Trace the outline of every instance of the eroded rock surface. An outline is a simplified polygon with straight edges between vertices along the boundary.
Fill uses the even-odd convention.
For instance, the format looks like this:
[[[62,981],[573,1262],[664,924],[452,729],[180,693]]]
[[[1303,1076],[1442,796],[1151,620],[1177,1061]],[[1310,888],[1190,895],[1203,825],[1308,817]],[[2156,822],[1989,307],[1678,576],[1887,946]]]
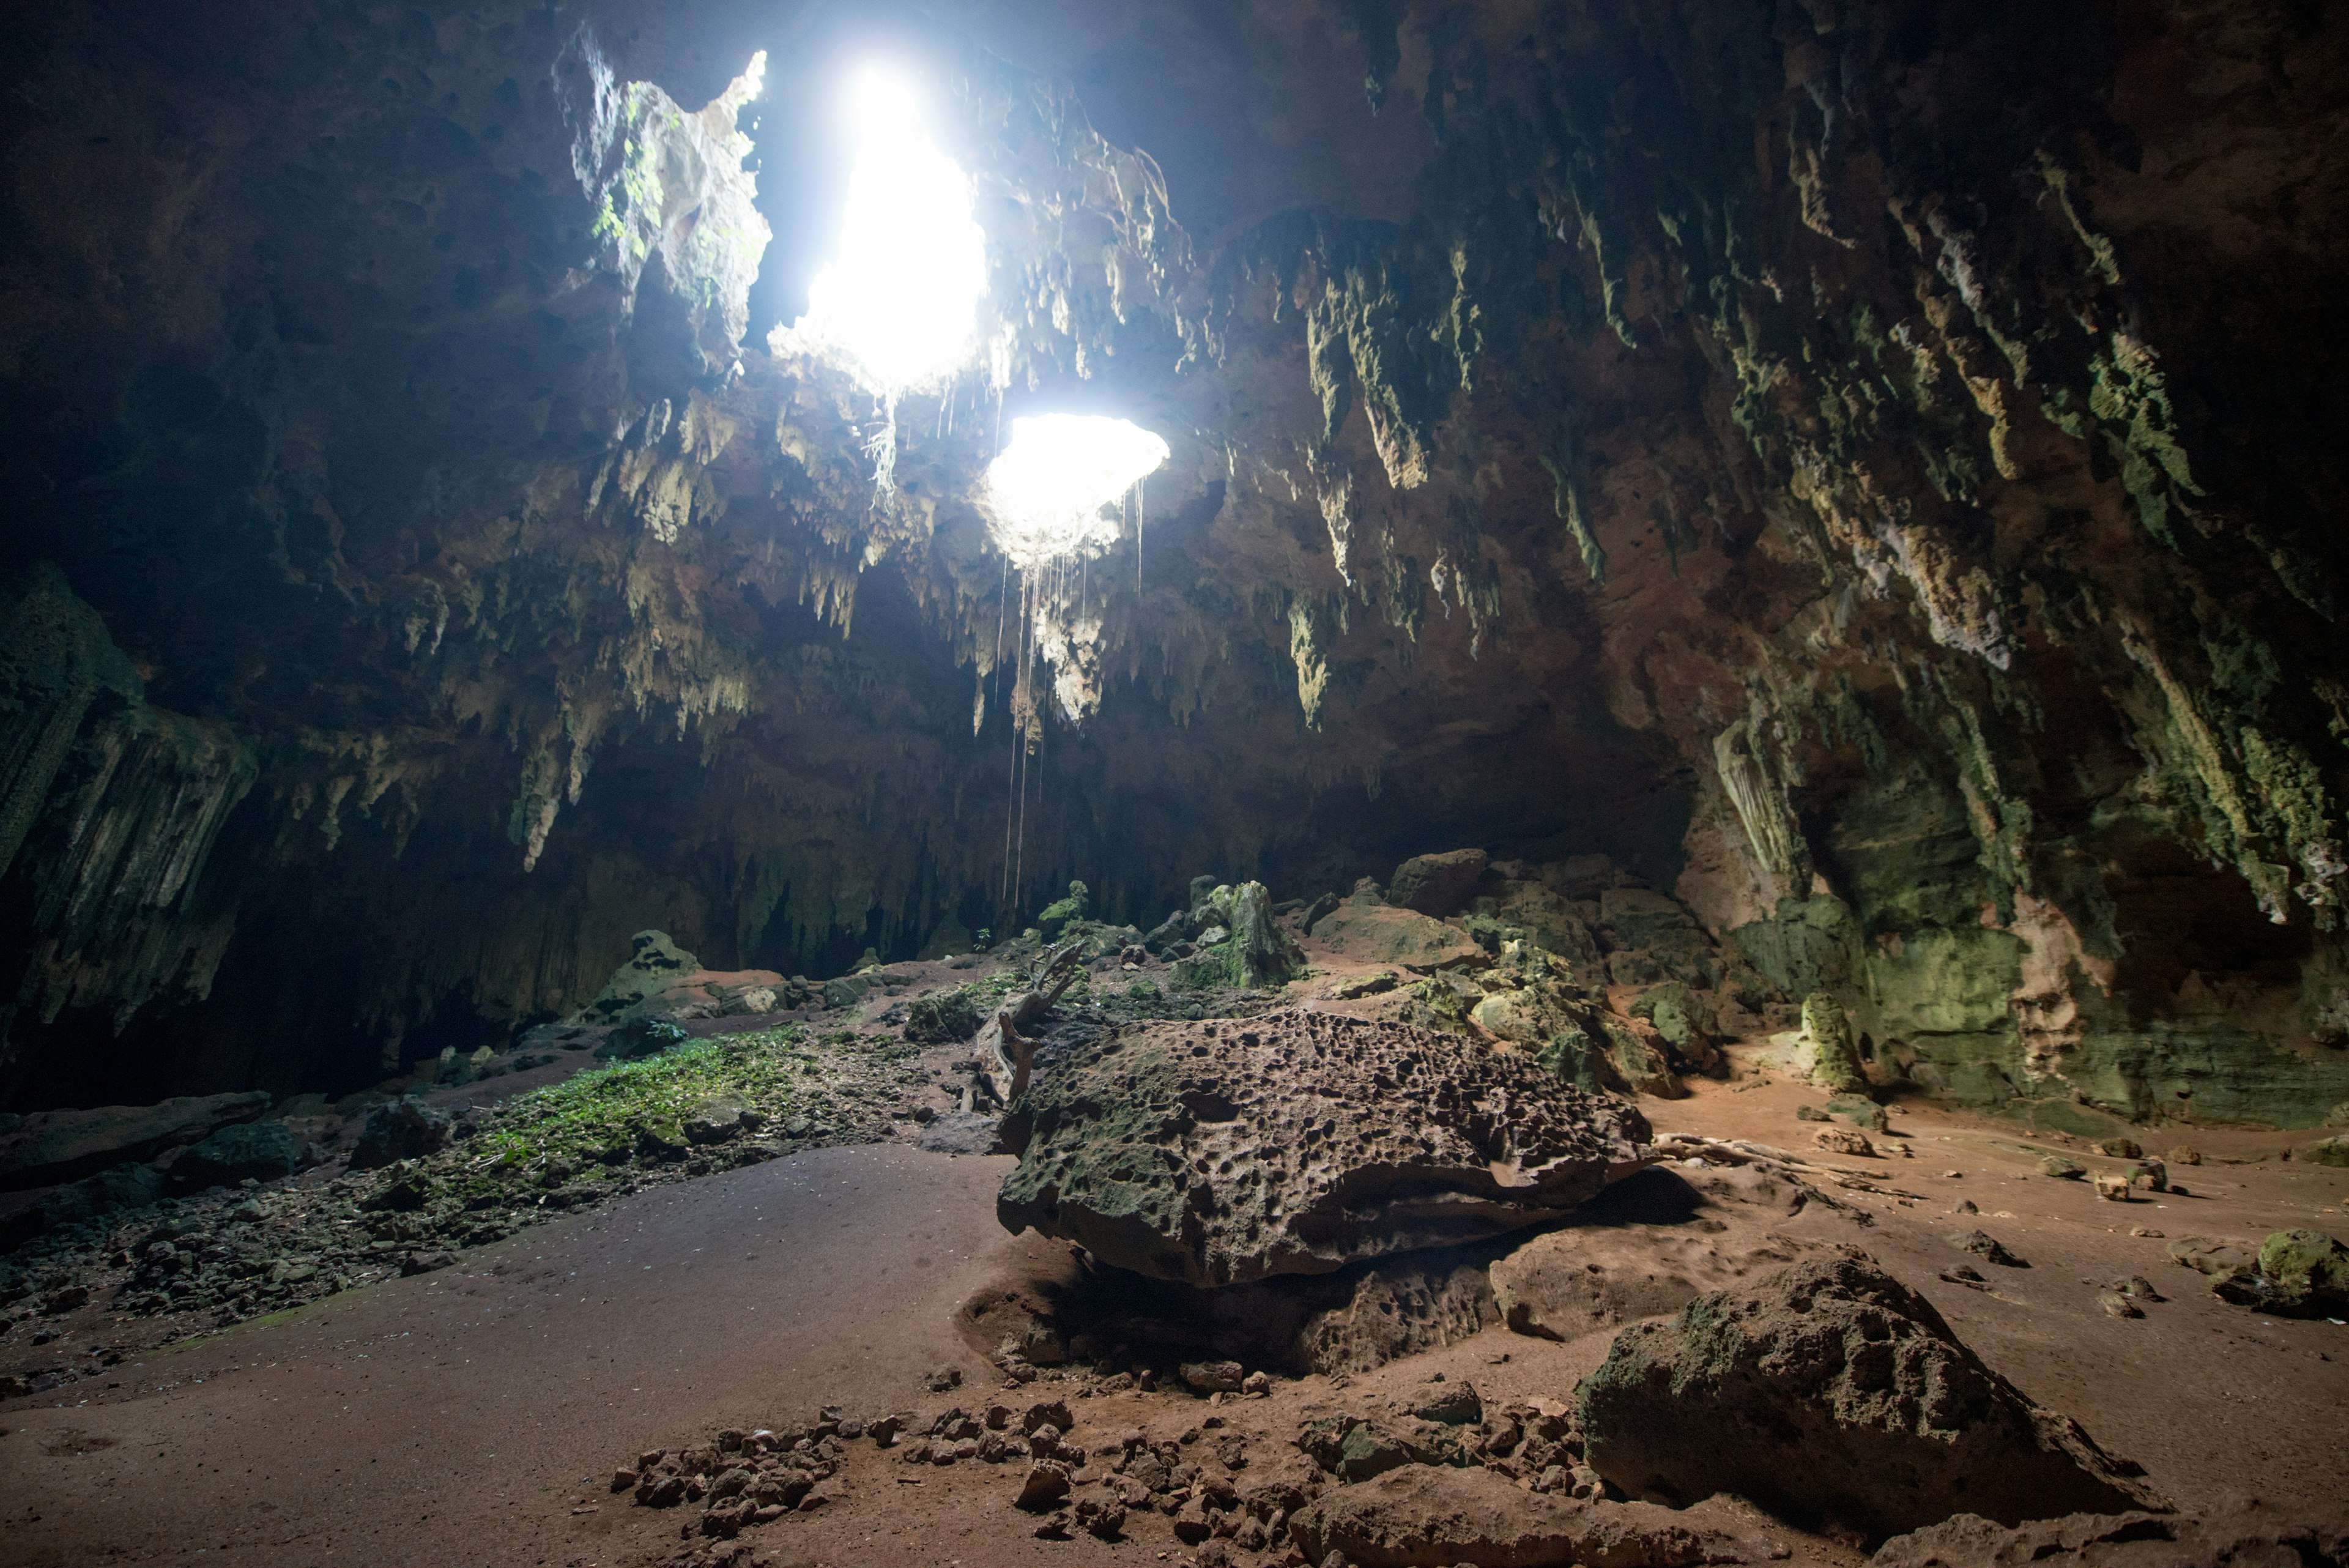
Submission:
[[[19,1118],[14,1130],[0,1139],[0,1191],[63,1182],[126,1161],[146,1158],[164,1149],[198,1142],[221,1127],[256,1117],[269,1106],[270,1096],[259,1092],[176,1097],[153,1106],[116,1106],[42,1112]]]
[[[2105,1454],[2074,1421],[2038,1407],[1963,1346],[1930,1303],[1852,1249],[1800,1262],[1745,1288],[1702,1295],[1668,1323],[1638,1324],[1619,1336],[1605,1364],[1576,1389],[1590,1466],[1631,1495],[1685,1504],[1721,1491],[1735,1492],[1796,1521],[1835,1524],[1878,1538],[1971,1512],[2002,1521],[2161,1506],[2127,1465]]]
[[[2257,1503],[2200,1518],[2176,1518],[2144,1512],[2072,1515],[2008,1527],[1970,1513],[1886,1542],[1871,1560],[1871,1568],[2005,1568],[2009,1565],[2047,1564],[2056,1568],[2212,1568],[2271,1563],[2297,1568],[2339,1568],[2349,1563],[2349,1513],[2335,1508],[2326,1518],[2304,1521]]]
[[[1342,1488],[1309,1504],[1289,1522],[1292,1538],[1308,1561],[1319,1563],[1334,1551],[1362,1568],[1449,1568],[1459,1563],[1485,1568],[1537,1568],[1569,1563],[1612,1568],[1675,1568],[1710,1562],[1743,1560],[1736,1537],[1705,1512],[1680,1513],[1649,1504],[1580,1501],[1530,1493],[1488,1470],[1444,1469],[1408,1462],[1357,1485]]]
[[[1254,1020],[1136,1025],[1105,1034],[1036,1081],[1014,1113],[1022,1160],[998,1197],[999,1218],[1014,1233],[1030,1228],[1083,1244],[1106,1263],[1199,1286],[1232,1284],[1281,1273],[1324,1273],[1366,1257],[1471,1241],[1560,1217],[1637,1165],[1649,1127],[1635,1107],[1574,1089],[1526,1056],[1408,1025],[1282,1010]]]
[[[1353,963],[1394,964],[1423,972],[1483,961],[1481,947],[1458,928],[1410,909],[1392,907],[1369,895],[1356,895],[1318,922],[1311,931],[1316,940]]]
[[[1746,1168],[1707,1173],[1702,1189],[1683,1182],[1680,1172],[1644,1171],[1618,1191],[1652,1183],[1678,1188],[1688,1194],[1693,1212],[1678,1222],[1577,1223],[1534,1237],[1491,1267],[1495,1302],[1509,1329],[1536,1337],[1567,1340],[1642,1318],[1677,1312],[1698,1295],[1785,1266],[1818,1244],[1773,1231],[1760,1217],[1780,1218],[1809,1190],[1786,1179]],[[1722,1202],[1710,1201],[1705,1192],[1718,1187]]]

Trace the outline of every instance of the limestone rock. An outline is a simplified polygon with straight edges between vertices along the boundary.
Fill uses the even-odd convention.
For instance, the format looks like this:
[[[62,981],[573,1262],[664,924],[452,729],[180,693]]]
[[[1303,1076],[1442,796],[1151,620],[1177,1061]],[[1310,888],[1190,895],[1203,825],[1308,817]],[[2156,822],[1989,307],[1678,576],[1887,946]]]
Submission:
[[[2008,1527],[1969,1512],[1887,1541],[1871,1559],[1871,1568],[1974,1568],[1986,1564],[2044,1564],[2050,1568],[2220,1568],[2228,1564],[2289,1563],[2297,1568],[2349,1568],[2349,1513],[2337,1505],[2317,1510],[2313,1519],[2293,1517],[2270,1505],[2256,1502],[2197,1519],[2136,1511],[2104,1514],[2075,1514]]]
[[[166,1149],[196,1143],[221,1127],[257,1117],[271,1105],[268,1094],[254,1092],[171,1098],[150,1106],[119,1106],[36,1112],[26,1116],[0,1140],[0,1191],[55,1185],[125,1162],[147,1159]]]
[[[978,1005],[967,988],[958,988],[916,999],[907,1009],[905,1037],[916,1044],[948,1044],[971,1039],[984,1023]]]
[[[1856,1157],[1873,1157],[1876,1152],[1874,1146],[1864,1135],[1852,1128],[1830,1127],[1820,1129],[1814,1137],[1814,1143],[1821,1151]]]
[[[1738,1213],[1689,1194],[1699,1207],[1682,1223],[1580,1222],[1535,1237],[1490,1267],[1493,1290],[1506,1325],[1517,1334],[1566,1341],[1602,1330],[1612,1331],[1633,1320],[1677,1312],[1698,1295],[1783,1267],[1816,1245],[1775,1232]],[[1780,1213],[1792,1182],[1741,1169],[1723,1177],[1754,1192],[1756,1209]],[[1626,1192],[1646,1183],[1684,1187],[1676,1172],[1654,1170],[1633,1179],[1616,1190]],[[1611,1204],[1594,1204],[1584,1214]]]
[[[1477,1025],[1524,1047],[1567,1081],[1589,1091],[1637,1092],[1674,1099],[1687,1093],[1675,1073],[1670,1047],[1652,1023],[1619,1015],[1574,997],[1542,958],[1512,949],[1485,983],[1502,985],[1478,1000],[1469,1015]]]
[[[378,1168],[408,1158],[419,1158],[438,1150],[450,1140],[452,1120],[448,1113],[412,1097],[405,1096],[377,1106],[369,1114],[351,1158],[351,1168],[358,1170]]]
[[[2292,1152],[2292,1159],[2302,1162],[2335,1167],[2349,1167],[2349,1136],[2326,1138],[2315,1143],[2298,1147]]]
[[[1441,917],[1457,912],[1485,871],[1488,858],[1485,850],[1472,848],[1412,857],[1398,866],[1387,889],[1387,899],[1392,905],[1429,916]]]
[[[1325,1273],[1363,1258],[1479,1239],[1559,1217],[1637,1165],[1649,1128],[1629,1104],[1571,1088],[1523,1055],[1409,1025],[1284,1009],[1253,1020],[1136,1025],[1102,1035],[1036,1080],[1012,1119],[1022,1160],[999,1194],[998,1217],[1014,1233],[1029,1228],[1083,1244],[1105,1262],[1165,1280],[1221,1286],[1282,1273]]]
[[[702,969],[698,957],[677,947],[665,932],[647,929],[631,937],[631,955],[611,976],[595,999],[580,1011],[577,1021],[593,1023],[611,1023],[684,975]]]
[[[2268,1287],[2261,1307],[2283,1316],[2338,1316],[2349,1314],[2349,1249],[2329,1235],[2310,1229],[2276,1231],[2264,1240],[2258,1255],[2258,1272]]]
[[[1198,932],[1198,950],[1176,964],[1173,977],[1175,985],[1192,990],[1223,986],[1239,989],[1278,987],[1303,971],[1302,955],[1292,938],[1272,917],[1269,892],[1260,882],[1250,881],[1233,886],[1217,886],[1206,895],[1189,917]]]
[[[949,1111],[934,1117],[916,1137],[916,1146],[930,1152],[956,1155],[988,1155],[1006,1152],[1000,1143],[999,1117],[974,1112]]]
[[[1833,1521],[1878,1539],[1971,1511],[2009,1523],[2058,1513],[2161,1506],[2126,1465],[2106,1456],[2073,1421],[2035,1406],[1960,1343],[1930,1303],[1852,1249],[1797,1263],[1748,1287],[1701,1296],[1668,1323],[1639,1324],[1619,1336],[1605,1364],[1576,1389],[1589,1465],[1631,1495],[1684,1504],[1722,1490],[1737,1493],[1798,1522]]]
[[[1837,998],[1825,991],[1811,993],[1803,1002],[1803,1039],[1798,1048],[1797,1065],[1815,1085],[1839,1093],[1866,1090],[1868,1085],[1849,1020]]]
[[[292,1128],[280,1119],[234,1125],[219,1129],[181,1155],[171,1167],[167,1179],[175,1189],[186,1191],[234,1183],[244,1179],[274,1180],[294,1173],[301,1147]]]
[[[1357,895],[1319,921],[1311,930],[1316,940],[1352,963],[1397,965],[1424,973],[1443,969],[1482,963],[1486,956],[1481,947],[1459,929],[1415,912],[1390,906],[1369,896]]]
[[[1331,1490],[1299,1511],[1289,1523],[1290,1538],[1308,1562],[1319,1563],[1334,1552],[1361,1568],[1450,1568],[1460,1563],[1486,1568],[1541,1568],[1547,1564],[1585,1563],[1610,1568],[1658,1568],[1762,1557],[1766,1546],[1740,1553],[1736,1538],[1711,1510],[1681,1513],[1647,1504],[1591,1502],[1527,1492],[1489,1470],[1404,1464],[1362,1482]]]

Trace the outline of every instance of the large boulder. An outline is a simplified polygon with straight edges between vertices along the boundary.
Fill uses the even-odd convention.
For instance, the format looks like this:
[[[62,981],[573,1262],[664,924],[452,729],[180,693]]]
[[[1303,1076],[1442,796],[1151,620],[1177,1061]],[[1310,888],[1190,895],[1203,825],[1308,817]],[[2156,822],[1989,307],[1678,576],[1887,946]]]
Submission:
[[[639,1017],[701,1018],[757,1015],[799,1005],[810,999],[809,990],[771,971],[712,971],[704,968],[697,956],[680,948],[664,932],[648,929],[631,937],[631,956],[612,974],[600,992],[570,1021],[575,1024],[610,1024]]]
[[[447,1144],[451,1135],[452,1119],[450,1114],[416,1098],[405,1096],[378,1106],[370,1111],[351,1157],[350,1168],[357,1170],[378,1168],[400,1160],[429,1155]]]
[[[2273,1231],[2254,1252],[2247,1247],[2189,1237],[2168,1246],[2171,1257],[2211,1277],[2213,1293],[2225,1301],[2283,1316],[2335,1317],[2349,1315],[2349,1249],[2328,1234],[2312,1230]]]
[[[130,1164],[114,1167],[79,1181],[24,1198],[0,1213],[0,1251],[7,1251],[53,1230],[93,1220],[118,1210],[151,1204],[163,1196],[163,1175],[152,1166]]]
[[[1740,1541],[1736,1520],[1728,1511],[1696,1510],[1682,1513],[1648,1504],[1583,1501],[1527,1491],[1491,1471],[1406,1462],[1360,1483],[1332,1490],[1299,1511],[1289,1522],[1291,1541],[1308,1562],[1319,1563],[1334,1552],[1360,1568],[1543,1568],[1572,1563],[1596,1568],[1677,1568],[1707,1563],[1760,1561],[1769,1551],[1768,1542]]]
[[[1487,868],[1487,854],[1483,849],[1466,849],[1416,857],[1402,862],[1396,869],[1386,892],[1389,903],[1426,915],[1443,917],[1458,911]]]
[[[1629,1103],[1577,1090],[1525,1055],[1406,1024],[1283,1009],[1253,1020],[1137,1024],[1107,1033],[1036,1076],[1007,1122],[1007,1141],[1022,1155],[997,1201],[1002,1224],[1080,1242],[1104,1262],[1165,1280],[1221,1286],[1283,1273],[1324,1273],[1368,1257],[1476,1240],[1558,1218],[1639,1164],[1649,1127]]]
[[[151,1106],[119,1106],[26,1114],[0,1138],[0,1191],[57,1185],[119,1164],[148,1159],[163,1151],[200,1141],[220,1127],[257,1117],[268,1108],[272,1096],[260,1092],[171,1098]]]
[[[1354,963],[1397,965],[1423,972],[1484,962],[1486,955],[1479,945],[1458,928],[1418,913],[1386,904],[1372,895],[1357,894],[1321,919],[1311,929],[1312,936],[1330,951]]]
[[[665,932],[649,929],[637,932],[631,939],[631,956],[612,973],[604,988],[577,1015],[578,1023],[613,1023],[641,1004],[670,988],[682,976],[702,970],[699,959],[677,946]]]
[[[2349,1568],[2349,1508],[2336,1502],[2309,1510],[2313,1519],[2294,1517],[2272,1505],[2255,1500],[2194,1519],[2137,1511],[2105,1515],[2072,1515],[2009,1527],[1969,1513],[1886,1542],[1870,1560],[1870,1568],[1977,1568],[1981,1565],[2027,1564],[2039,1568],[2250,1568],[2255,1564],[2290,1565],[2293,1568]]]
[[[1970,1511],[2010,1524],[2059,1514],[2164,1507],[2125,1464],[2110,1458],[2072,1420],[2039,1407],[1978,1360],[1923,1297],[1850,1248],[1799,1262],[1744,1288],[1701,1295],[1670,1321],[1637,1324],[1618,1336],[1605,1363],[1576,1388],[1588,1464],[1626,1493],[1679,1506],[1723,1490],[1743,1496],[1797,1523],[1837,1525],[1878,1540]]]
[[[251,1179],[270,1181],[292,1175],[299,1159],[300,1143],[293,1129],[283,1120],[270,1120],[222,1127],[191,1147],[171,1165],[168,1174],[170,1184],[180,1191],[190,1191]]]

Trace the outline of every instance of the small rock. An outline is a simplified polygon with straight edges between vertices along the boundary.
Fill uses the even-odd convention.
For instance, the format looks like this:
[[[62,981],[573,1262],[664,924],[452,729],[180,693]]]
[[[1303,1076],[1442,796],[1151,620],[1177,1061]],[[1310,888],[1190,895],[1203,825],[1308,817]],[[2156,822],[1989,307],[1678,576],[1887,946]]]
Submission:
[[[2125,1136],[2117,1136],[2101,1140],[2096,1146],[2100,1152],[2109,1157],[2121,1158],[2135,1159],[2142,1158],[2144,1150],[2134,1139]]]
[[[1033,1404],[1021,1417],[1022,1431],[1032,1436],[1048,1427],[1053,1428],[1055,1437],[1066,1432],[1074,1425],[1073,1416],[1065,1401],[1053,1400]]]
[[[2098,1295],[2097,1303],[2106,1314],[2117,1318],[2140,1318],[2145,1314],[2127,1296],[2113,1291],[2106,1291]]]
[[[1071,1491],[1070,1471],[1061,1464],[1050,1460],[1040,1460],[1031,1465],[1015,1502],[1017,1508],[1032,1512],[1044,1512],[1055,1508]]]
[[[1978,1256],[1994,1265],[2013,1268],[2025,1268],[2031,1265],[1984,1232],[1978,1230],[1962,1232],[1951,1240],[1960,1249]]]
[[[957,1368],[949,1366],[936,1370],[926,1375],[923,1381],[926,1390],[933,1393],[945,1393],[960,1386],[962,1382],[962,1372]]]
[[[2085,1166],[2060,1155],[2049,1155],[2040,1159],[2039,1168],[2042,1173],[2051,1178],[2062,1179],[2078,1179],[2088,1174]]]
[[[2179,1145],[2168,1150],[2168,1159],[2170,1163],[2181,1166],[2199,1166],[2202,1161],[2200,1153],[2191,1146]]]
[[[1806,1104],[1798,1106],[1795,1114],[1798,1120],[1809,1122],[1831,1122],[1833,1118],[1825,1111],[1812,1106]]]
[[[2094,1178],[2094,1188],[2098,1197],[2106,1200],[2125,1202],[2129,1201],[2132,1184],[2129,1179],[2121,1175],[2100,1173]]]
[[[1239,1391],[1245,1379],[1244,1370],[1239,1363],[1232,1361],[1185,1363],[1178,1368],[1182,1381],[1201,1394]]]
[[[2165,1239],[2165,1232],[2159,1230],[2141,1226],[2132,1227],[2130,1233],[2133,1237],[2151,1239]]]
[[[2122,1295],[2140,1300],[2159,1302],[2165,1299],[2158,1294],[2150,1282],[2141,1276],[2131,1275],[2117,1279],[2110,1282],[2106,1289]]]
[[[1950,1212],[1954,1214],[1975,1215],[1981,1213],[1978,1207],[1971,1199],[1960,1199]]]
[[[1815,1135],[1814,1144],[1822,1150],[1857,1157],[1873,1157],[1877,1151],[1866,1136],[1855,1129],[1831,1127],[1821,1130]]]

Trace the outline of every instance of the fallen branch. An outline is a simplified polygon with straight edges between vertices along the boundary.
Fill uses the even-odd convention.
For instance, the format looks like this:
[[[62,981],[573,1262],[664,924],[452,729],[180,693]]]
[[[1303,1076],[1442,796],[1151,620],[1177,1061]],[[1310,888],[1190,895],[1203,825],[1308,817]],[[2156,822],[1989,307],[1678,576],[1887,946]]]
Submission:
[[[1048,950],[1040,960],[1026,986],[1006,997],[981,1030],[978,1039],[980,1076],[999,1102],[1008,1107],[1026,1089],[1032,1065],[1035,1043],[1020,1032],[1044,1015],[1080,974],[1083,940],[1073,939]]]

